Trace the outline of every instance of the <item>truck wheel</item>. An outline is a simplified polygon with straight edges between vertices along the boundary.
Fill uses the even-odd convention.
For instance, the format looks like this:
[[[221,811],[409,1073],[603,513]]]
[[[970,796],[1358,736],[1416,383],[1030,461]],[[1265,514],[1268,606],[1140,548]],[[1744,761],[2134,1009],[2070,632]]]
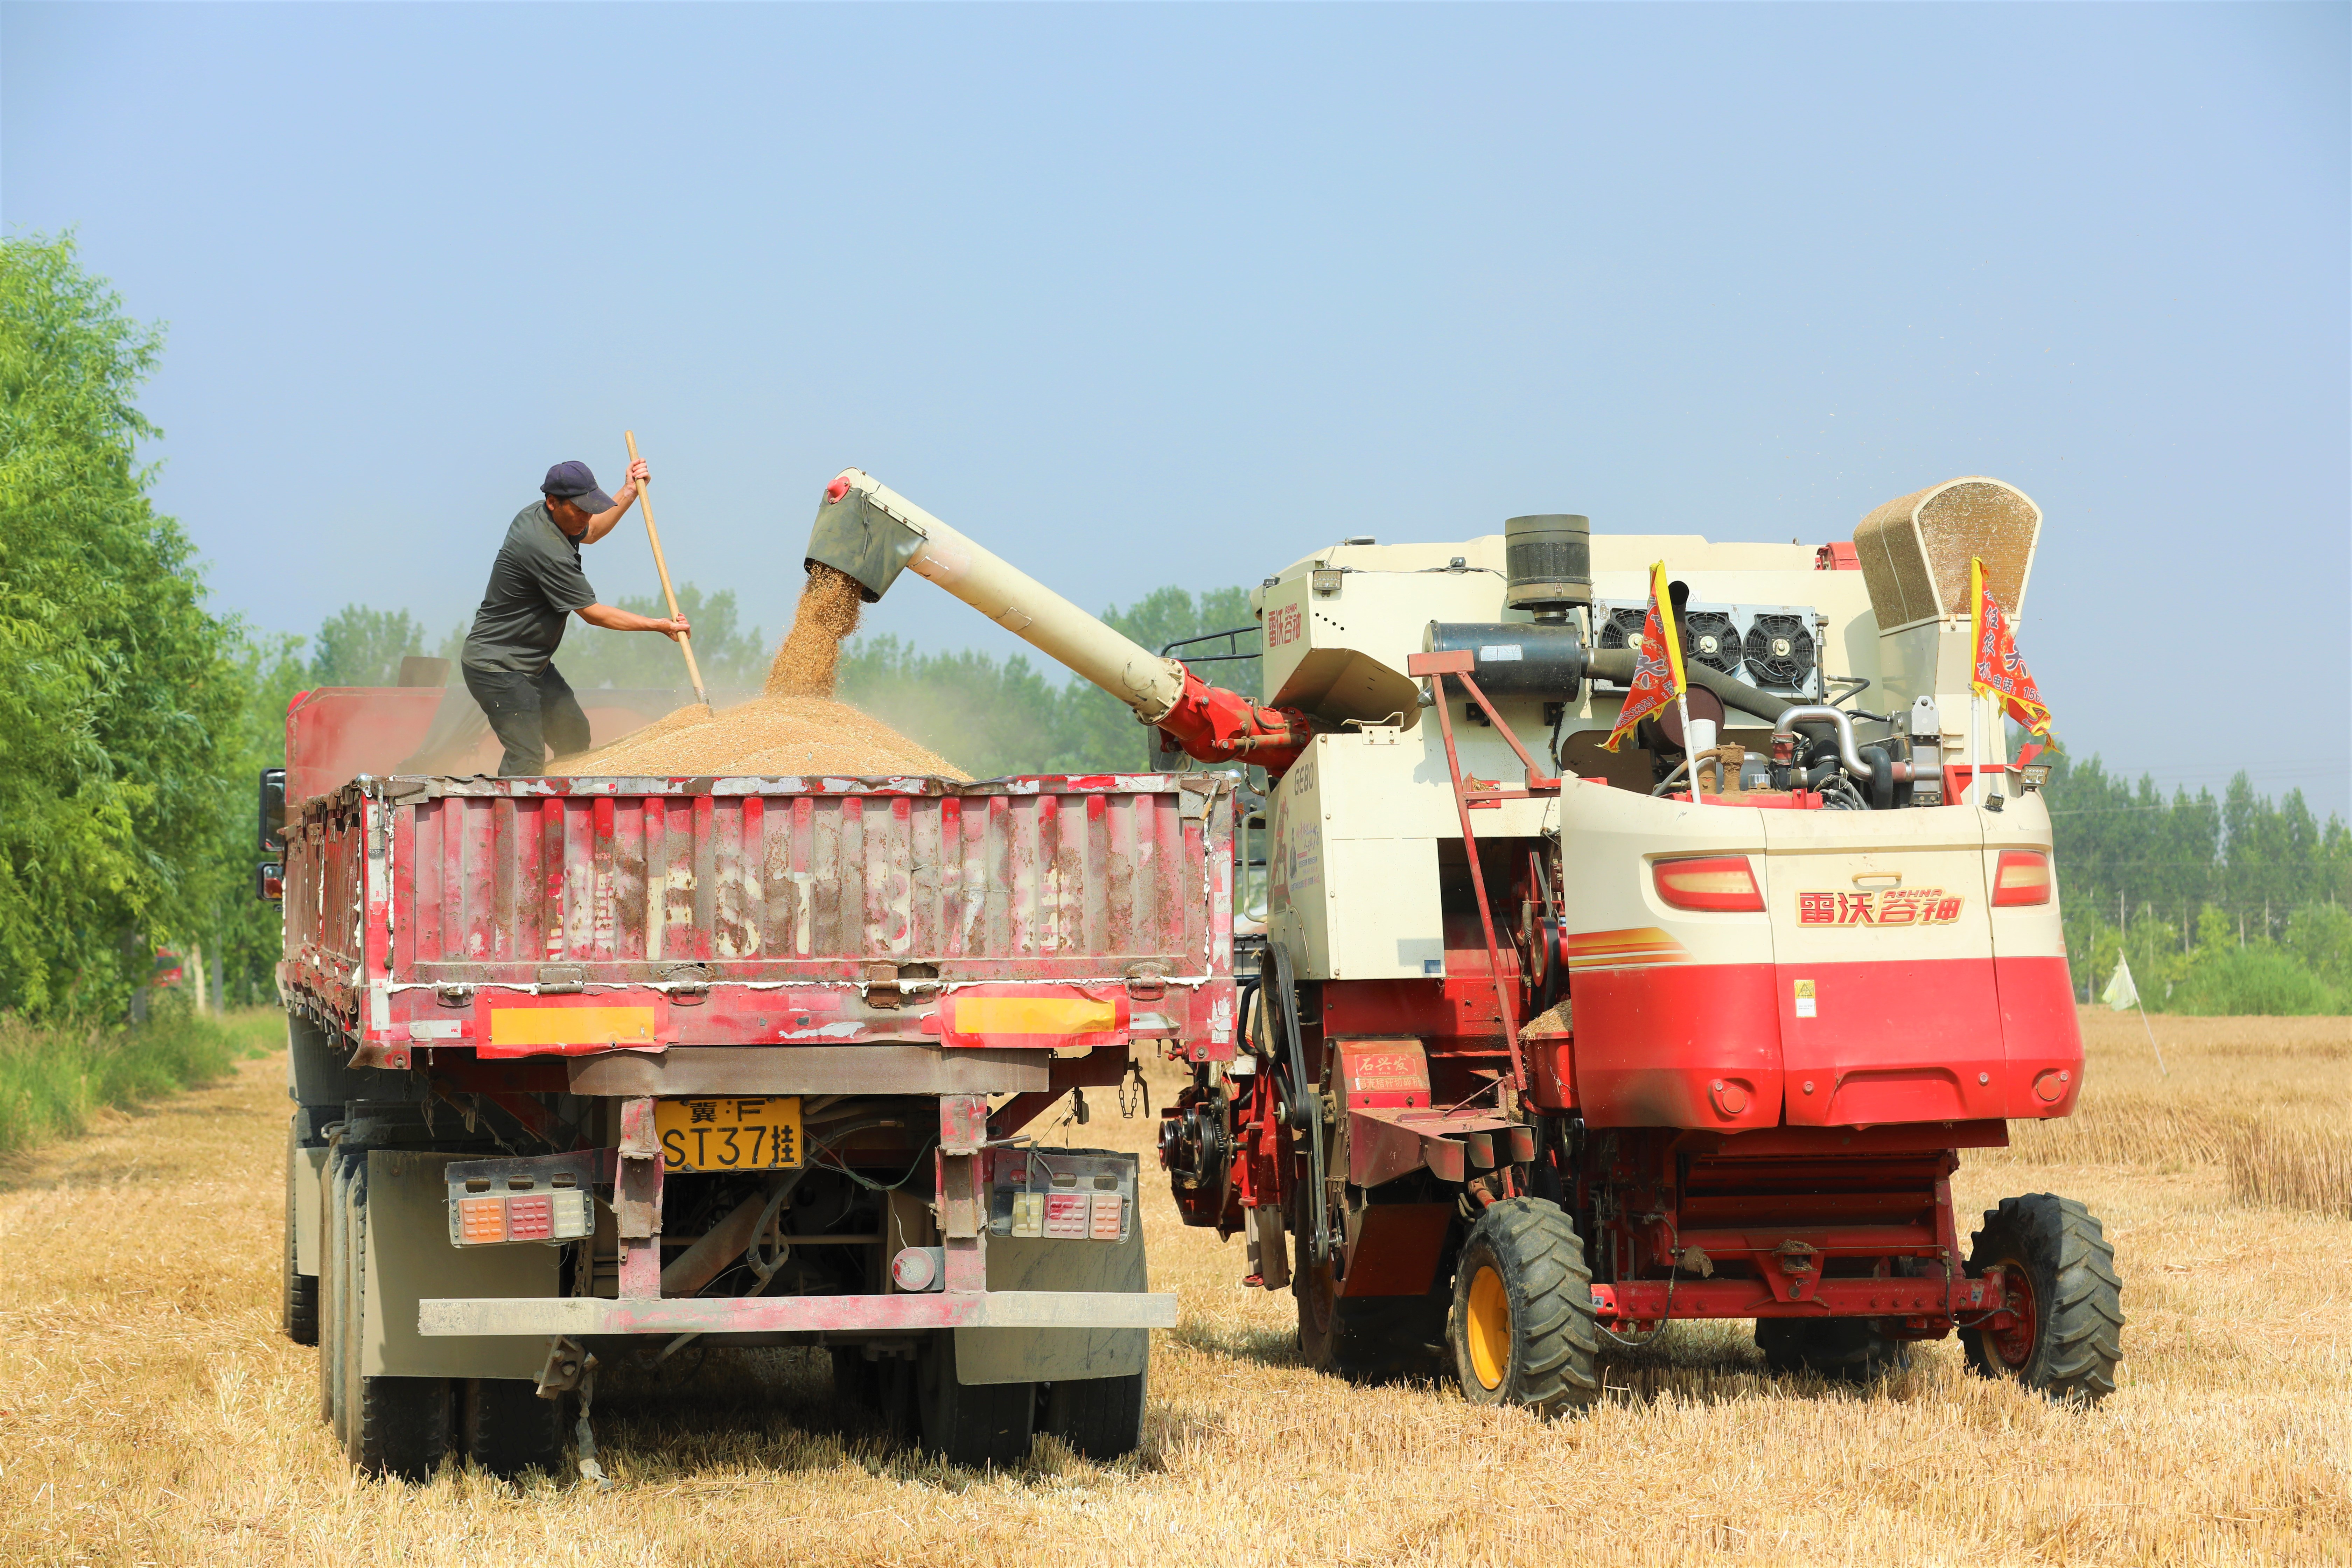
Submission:
[[[1037,1397],[1034,1383],[967,1385],[956,1381],[953,1330],[935,1331],[922,1348],[914,1369],[921,1447],[950,1463],[975,1468],[992,1465],[1008,1468],[1027,1458],[1034,1435]]]
[[[1803,1319],[1769,1318],[1757,1321],[1754,1339],[1772,1373],[1786,1375],[1809,1371],[1830,1380],[1867,1384],[1909,1367],[1910,1342],[1887,1337],[1871,1319]]]
[[[903,1356],[886,1355],[869,1362],[858,1346],[834,1346],[831,1351],[834,1373],[835,1405],[845,1422],[865,1421],[878,1424],[887,1436],[898,1442],[917,1441],[921,1430],[916,1405],[914,1364]]]
[[[362,1472],[419,1483],[428,1480],[450,1449],[451,1391],[448,1379],[389,1376],[361,1376],[355,1402],[352,1458]]]
[[[2080,1203],[2043,1193],[2003,1199],[1975,1234],[1968,1270],[1972,1276],[1999,1264],[2010,1281],[2006,1302],[2020,1321],[2011,1328],[1962,1327],[1958,1332],[1969,1368],[1982,1376],[2014,1378],[2032,1389],[2060,1398],[2095,1402],[2111,1393],[2121,1356],[2121,1286],[2101,1224]]]
[[[289,1340],[298,1344],[316,1345],[319,1334],[319,1278],[299,1272],[299,1219],[297,1205],[299,1187],[294,1163],[301,1155],[291,1125],[289,1130],[281,1300],[281,1330]]]
[[[457,1442],[465,1457],[487,1473],[513,1479],[535,1468],[555,1477],[563,1473],[565,1458],[564,1400],[541,1398],[533,1380],[473,1378],[461,1381],[457,1386]]]
[[[1311,1268],[1293,1278],[1299,1324],[1298,1341],[1302,1357],[1315,1369],[1365,1382],[1434,1373],[1442,1363],[1451,1292],[1434,1292],[1422,1297],[1338,1297],[1329,1264]]]
[[[1135,1373],[1096,1379],[1060,1381],[1046,1386],[1042,1401],[1041,1424],[1045,1431],[1063,1440],[1072,1450],[1091,1460],[1108,1462],[1132,1453],[1140,1446],[1148,1382],[1148,1367]]]
[[[1544,1414],[1589,1406],[1599,1396],[1598,1335],[1583,1247],[1568,1215],[1546,1199],[1515,1198],[1496,1203],[1477,1220],[1465,1244],[1457,1268],[1449,1336],[1458,1377],[1465,1397],[1475,1405],[1524,1405]]]

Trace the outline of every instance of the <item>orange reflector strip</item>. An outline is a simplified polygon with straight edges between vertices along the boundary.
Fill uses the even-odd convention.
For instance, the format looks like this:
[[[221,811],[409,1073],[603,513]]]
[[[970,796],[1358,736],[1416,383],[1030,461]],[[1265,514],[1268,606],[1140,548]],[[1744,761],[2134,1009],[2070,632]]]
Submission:
[[[1047,996],[958,996],[952,1002],[955,1032],[961,1035],[1083,1035],[1109,1031],[1118,1028],[1117,1006],[1113,1001]]]
[[[502,1047],[538,1047],[590,1044],[624,1045],[650,1045],[655,1043],[655,1008],[646,1005],[587,1007],[509,1006],[493,1008],[490,1018],[490,1044]]]

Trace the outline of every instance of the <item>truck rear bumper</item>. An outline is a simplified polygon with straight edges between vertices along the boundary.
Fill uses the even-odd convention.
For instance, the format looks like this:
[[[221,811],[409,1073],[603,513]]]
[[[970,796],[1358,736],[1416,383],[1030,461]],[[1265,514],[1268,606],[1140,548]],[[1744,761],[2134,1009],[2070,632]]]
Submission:
[[[1177,1297],[1171,1293],[1049,1291],[990,1291],[739,1299],[585,1298],[429,1299],[419,1301],[418,1332],[423,1336],[570,1335],[919,1331],[956,1328],[1065,1329],[1171,1329],[1177,1322]]]

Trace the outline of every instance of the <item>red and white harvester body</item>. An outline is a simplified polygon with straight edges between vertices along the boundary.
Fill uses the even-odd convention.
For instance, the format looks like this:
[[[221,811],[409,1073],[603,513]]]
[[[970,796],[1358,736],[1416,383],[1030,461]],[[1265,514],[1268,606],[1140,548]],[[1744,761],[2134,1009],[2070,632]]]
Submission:
[[[1971,1366],[2071,1398],[2104,1395],[2120,1356],[2119,1286],[2097,1221],[2051,1194],[2007,1199],[1965,1238],[1949,1184],[1965,1149],[2003,1146],[2010,1121],[2068,1115],[2084,1069],[2040,775],[1969,683],[1970,558],[2011,618],[2021,615],[2042,513],[2021,491],[1986,478],[1952,480],[1877,508],[1846,542],[1813,547],[1592,533],[1581,516],[1515,517],[1501,534],[1426,545],[1351,539],[1292,563],[1253,591],[1265,691],[1250,699],[1133,643],[856,469],[828,488],[808,554],[881,595],[904,569],[925,576],[1136,709],[1162,764],[1263,768],[1263,803],[1236,837],[1234,927],[1244,933],[1239,1029],[1191,1054],[1191,1084],[1163,1115],[1161,1153],[1185,1222],[1247,1237],[1253,1281],[1296,1293],[1302,1348],[1316,1363],[1360,1375],[1449,1363],[1471,1400],[1571,1408],[1597,1396],[1601,1351],[1680,1318],[1749,1319],[1773,1367],[1863,1379],[1901,1365],[1910,1342],[1959,1333]],[[1654,561],[1672,583],[1689,686],[1685,703],[1604,751],[1633,673]]]

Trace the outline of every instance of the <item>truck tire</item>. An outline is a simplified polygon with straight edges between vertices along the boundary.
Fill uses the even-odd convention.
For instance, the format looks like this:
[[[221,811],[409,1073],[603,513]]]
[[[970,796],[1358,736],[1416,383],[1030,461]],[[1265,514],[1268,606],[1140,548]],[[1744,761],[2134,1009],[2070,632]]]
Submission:
[[[289,1122],[288,1146],[281,1301],[281,1330],[292,1342],[315,1346],[319,1334],[319,1278],[299,1273],[298,1199],[299,1189],[295,1164],[302,1152]]]
[[[487,1473],[511,1479],[537,1468],[554,1478],[565,1469],[565,1400],[541,1398],[533,1380],[471,1378],[457,1384],[457,1444],[465,1457]]]
[[[449,1449],[450,1391],[448,1379],[365,1375],[363,1355],[366,1342],[365,1255],[367,1186],[362,1152],[345,1183],[343,1240],[346,1258],[340,1284],[345,1298],[341,1316],[341,1421],[347,1458],[363,1473],[420,1482],[429,1478]]]
[[[1457,1266],[1449,1334],[1457,1375],[1466,1399],[1478,1405],[1522,1405],[1546,1415],[1587,1407],[1597,1399],[1599,1337],[1583,1247],[1569,1215],[1549,1200],[1514,1197],[1493,1204],[1471,1228]]]
[[[418,1483],[428,1481],[451,1447],[451,1390],[448,1379],[392,1376],[361,1376],[355,1403],[352,1459],[363,1473]]]
[[[1451,1290],[1417,1297],[1338,1297],[1329,1264],[1315,1267],[1294,1277],[1299,1326],[1298,1343],[1302,1356],[1311,1367],[1362,1383],[1435,1373],[1443,1365]]]
[[[1802,1319],[1771,1318],[1757,1320],[1755,1340],[1771,1372],[1786,1376],[1807,1371],[1830,1380],[1865,1384],[1906,1369],[1910,1363],[1910,1342],[1887,1337],[1873,1319]]]
[[[1094,1461],[1108,1462],[1132,1453],[1140,1446],[1148,1384],[1148,1367],[1135,1373],[1096,1379],[1059,1381],[1045,1387],[1039,1423],[1045,1432],[1061,1439],[1076,1453]]]
[[[1035,1384],[964,1384],[956,1381],[953,1330],[934,1331],[918,1354],[914,1381],[922,1448],[950,1463],[977,1468],[991,1465],[1008,1468],[1027,1459],[1034,1436],[1037,1395]]]
[[[1970,1370],[1984,1377],[2011,1377],[2031,1389],[2064,1400],[2096,1402],[2113,1391],[2125,1321],[2112,1249],[2098,1221],[2078,1202],[2042,1193],[2004,1199],[1974,1235],[1968,1273],[1979,1277],[1988,1267],[2001,1265],[2013,1281],[2007,1299],[2022,1321],[2007,1331],[1962,1326],[1958,1333]]]

